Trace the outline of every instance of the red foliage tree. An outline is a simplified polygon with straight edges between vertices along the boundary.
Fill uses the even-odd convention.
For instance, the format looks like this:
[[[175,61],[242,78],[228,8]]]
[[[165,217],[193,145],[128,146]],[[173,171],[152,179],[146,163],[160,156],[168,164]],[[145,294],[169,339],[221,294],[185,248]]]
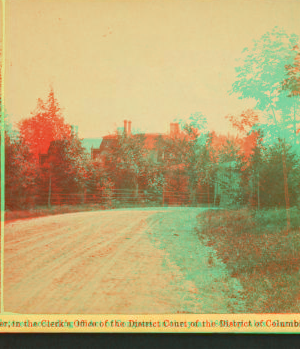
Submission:
[[[232,124],[233,128],[237,130],[241,137],[239,140],[241,145],[241,154],[243,158],[244,165],[242,169],[245,169],[250,163],[250,157],[254,154],[254,150],[257,145],[257,141],[258,133],[255,131],[253,131],[253,127],[258,123],[259,119],[257,113],[251,109],[246,109],[248,110],[242,112],[239,116],[229,115],[224,118],[229,120]]]
[[[22,137],[28,145],[32,154],[38,159],[39,154],[45,154],[48,150],[51,141],[67,138],[71,135],[71,127],[65,123],[61,113],[61,109],[56,98],[55,99],[53,88],[51,88],[46,102],[38,98],[38,100],[36,109],[31,114],[32,116],[21,121],[19,124],[20,133]]]

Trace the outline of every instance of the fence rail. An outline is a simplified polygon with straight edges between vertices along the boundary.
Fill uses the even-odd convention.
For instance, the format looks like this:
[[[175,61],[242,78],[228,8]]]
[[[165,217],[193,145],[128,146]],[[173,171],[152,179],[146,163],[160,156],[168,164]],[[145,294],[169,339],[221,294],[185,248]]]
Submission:
[[[220,202],[219,198],[215,196],[213,191],[204,191],[191,193],[187,191],[169,190],[153,192],[142,190],[137,191],[133,189],[104,189],[94,192],[87,191],[79,193],[52,192],[50,198],[50,205],[57,205],[88,204],[100,204],[106,207],[120,207],[129,205],[134,206],[196,206],[218,206]]]

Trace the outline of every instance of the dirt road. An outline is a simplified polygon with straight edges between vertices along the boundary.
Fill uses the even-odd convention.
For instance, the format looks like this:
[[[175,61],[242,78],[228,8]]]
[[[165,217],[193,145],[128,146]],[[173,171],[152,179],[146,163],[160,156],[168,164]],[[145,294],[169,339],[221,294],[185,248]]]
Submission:
[[[229,277],[225,265],[217,259],[213,250],[201,244],[194,228],[197,224],[196,217],[202,209],[185,208],[119,210],[67,214],[13,222],[6,225],[5,236],[4,312],[27,313],[61,313],[117,314],[170,313],[186,312],[191,313],[230,313],[243,311],[243,303],[241,297],[241,287],[236,279]]]

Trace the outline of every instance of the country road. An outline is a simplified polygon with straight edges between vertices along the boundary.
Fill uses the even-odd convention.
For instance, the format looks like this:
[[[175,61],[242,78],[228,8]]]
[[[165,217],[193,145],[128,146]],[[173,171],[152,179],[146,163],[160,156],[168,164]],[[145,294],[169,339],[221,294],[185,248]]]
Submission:
[[[204,209],[197,208],[159,208],[143,210],[139,209],[102,211],[60,215],[12,222],[5,225],[4,312],[22,313],[67,314],[113,314],[204,313],[226,313],[243,312],[242,288],[236,279],[229,276],[226,267],[215,255],[215,251],[201,243],[194,228],[197,224],[196,216]]]

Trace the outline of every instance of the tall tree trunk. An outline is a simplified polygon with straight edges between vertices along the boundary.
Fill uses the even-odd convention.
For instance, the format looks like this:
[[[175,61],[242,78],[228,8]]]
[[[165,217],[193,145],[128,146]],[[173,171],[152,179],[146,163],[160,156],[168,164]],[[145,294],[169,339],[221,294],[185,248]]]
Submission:
[[[83,204],[86,203],[86,188],[84,188],[82,192],[81,204],[82,202]]]
[[[135,187],[135,191],[134,195],[136,200],[138,201],[139,187],[138,180],[136,177],[134,180]]]
[[[288,186],[287,178],[286,161],[286,155],[285,140],[282,142],[280,130],[276,117],[276,116],[274,111],[272,107],[273,116],[277,129],[278,134],[279,138],[279,144],[281,145],[282,151],[283,174],[284,178],[284,184],[285,198],[286,206],[287,224],[287,229],[289,229],[290,225],[289,201]]]
[[[195,192],[195,188],[192,186],[190,189],[190,205],[193,206],[195,205],[195,199],[196,197]]]
[[[290,211],[289,213],[290,206],[289,202],[288,183],[287,178],[286,159],[286,152],[285,143],[284,141],[282,145],[283,151],[282,157],[283,167],[284,184],[285,196],[286,207],[287,223],[287,229],[291,228],[290,227]]]
[[[208,183],[207,187],[208,201],[208,205],[210,208],[210,195],[209,190],[210,192],[209,188],[210,190],[209,185]]]
[[[296,103],[294,100],[294,117],[293,121],[294,133],[294,145],[296,148],[297,140],[297,127],[296,112]]]
[[[257,201],[258,199],[257,203],[258,211],[260,208],[260,198],[259,183],[259,172],[258,170],[258,174],[257,178],[258,176],[257,185],[257,196],[258,198]]]
[[[216,201],[217,195],[218,185],[216,180],[214,190],[214,208],[216,205]]]

